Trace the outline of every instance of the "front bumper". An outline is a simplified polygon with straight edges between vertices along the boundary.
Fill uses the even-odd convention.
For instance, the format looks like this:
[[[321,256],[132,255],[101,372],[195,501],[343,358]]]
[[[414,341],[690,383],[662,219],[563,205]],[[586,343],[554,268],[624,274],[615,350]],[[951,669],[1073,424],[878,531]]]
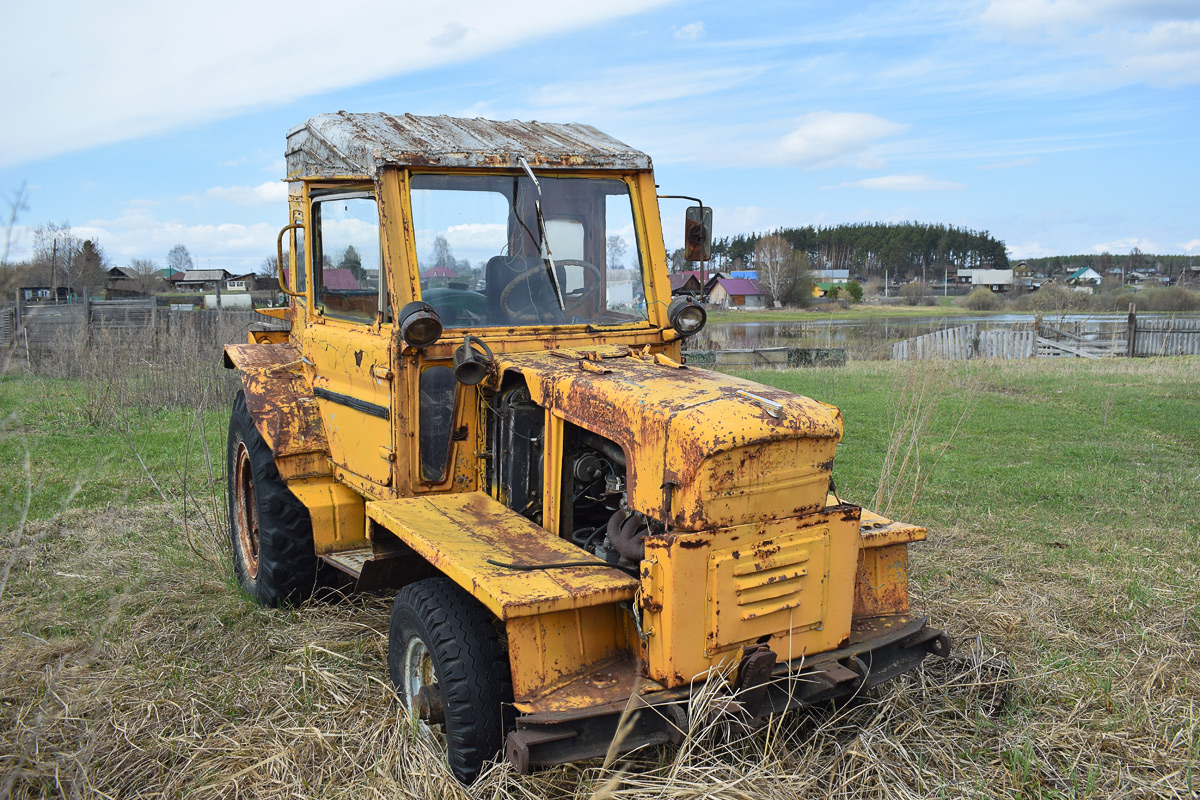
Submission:
[[[759,680],[740,688],[727,705],[730,720],[752,727],[772,714],[849,697],[916,667],[929,654],[948,657],[951,643],[945,634],[926,625],[926,619],[897,615],[854,620],[848,645],[838,649],[779,663]],[[507,735],[506,758],[523,774],[533,767],[567,763],[607,754],[624,722],[625,728],[615,751],[628,752],[647,745],[680,742],[687,728],[687,704],[693,691],[701,686],[698,678],[692,686],[667,689],[633,697],[627,701],[578,711],[527,714],[516,718],[516,729]]]

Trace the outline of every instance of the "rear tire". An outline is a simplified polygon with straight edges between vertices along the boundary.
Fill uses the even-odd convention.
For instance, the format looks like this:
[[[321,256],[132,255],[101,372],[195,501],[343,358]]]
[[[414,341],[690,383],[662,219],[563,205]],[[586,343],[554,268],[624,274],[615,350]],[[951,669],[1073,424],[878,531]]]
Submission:
[[[290,491],[278,473],[272,452],[257,430],[247,408],[243,391],[239,390],[233,402],[227,444],[227,487],[231,544],[235,574],[242,589],[257,602],[270,607],[301,602],[311,596],[316,583],[318,560],[315,554],[311,520],[307,509]]]
[[[484,765],[502,749],[512,688],[508,659],[490,613],[452,581],[441,576],[412,583],[397,592],[390,619],[388,663],[391,680],[403,706],[413,719],[420,719],[418,695],[423,687],[438,708],[429,724],[440,726],[444,732],[449,766],[456,779],[466,785],[475,780]]]

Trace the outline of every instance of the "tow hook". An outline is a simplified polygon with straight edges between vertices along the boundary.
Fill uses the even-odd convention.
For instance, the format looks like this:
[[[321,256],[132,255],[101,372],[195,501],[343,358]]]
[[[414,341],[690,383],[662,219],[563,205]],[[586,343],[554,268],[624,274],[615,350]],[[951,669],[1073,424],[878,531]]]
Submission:
[[[777,654],[764,644],[743,647],[743,653],[733,685],[734,696],[749,718],[749,726],[753,728],[760,727],[764,722],[761,713],[769,682],[777,660]]]

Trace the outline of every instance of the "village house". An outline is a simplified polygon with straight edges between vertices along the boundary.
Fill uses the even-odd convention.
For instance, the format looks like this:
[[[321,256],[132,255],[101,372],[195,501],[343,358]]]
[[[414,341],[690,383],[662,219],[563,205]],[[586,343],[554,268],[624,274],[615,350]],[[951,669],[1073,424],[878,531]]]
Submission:
[[[207,269],[205,270],[188,270],[183,273],[176,273],[172,275],[169,281],[177,292],[214,291],[233,276],[224,269]]]
[[[669,274],[672,297],[686,295],[697,299],[702,295],[701,271],[682,271]]]
[[[727,308],[768,308],[772,306],[772,299],[769,292],[759,284],[757,280],[719,276],[709,282],[708,298],[711,305]]]
[[[1098,287],[1102,281],[1102,276],[1095,270],[1090,267],[1084,267],[1077,270],[1067,277],[1066,283],[1074,287],[1084,289],[1091,287]]]
[[[1014,286],[1014,270],[980,269],[958,269],[956,280],[958,284],[969,284],[973,286],[986,286],[994,292],[1006,292]]]

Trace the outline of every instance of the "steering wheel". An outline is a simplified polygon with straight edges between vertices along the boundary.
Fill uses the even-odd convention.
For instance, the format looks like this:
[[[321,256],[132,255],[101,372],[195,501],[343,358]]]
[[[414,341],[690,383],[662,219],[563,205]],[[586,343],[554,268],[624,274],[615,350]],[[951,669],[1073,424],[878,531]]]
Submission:
[[[522,322],[540,322],[541,318],[536,305],[543,300],[541,293],[549,294],[548,302],[555,302],[552,293],[552,286],[538,287],[538,295],[532,298],[525,297],[526,308],[515,308],[510,304],[510,300],[522,299],[520,295],[515,299],[513,295],[518,286],[526,283],[539,273],[544,274],[546,269],[545,264],[537,264],[516,275],[501,292],[499,303],[501,308],[510,318]],[[555,262],[555,266],[578,266],[584,269],[584,285],[564,296],[564,313],[569,314],[582,307],[593,300],[601,288],[603,275],[600,269],[592,263],[577,259],[564,259]],[[587,279],[590,275],[592,280],[589,286]]]

